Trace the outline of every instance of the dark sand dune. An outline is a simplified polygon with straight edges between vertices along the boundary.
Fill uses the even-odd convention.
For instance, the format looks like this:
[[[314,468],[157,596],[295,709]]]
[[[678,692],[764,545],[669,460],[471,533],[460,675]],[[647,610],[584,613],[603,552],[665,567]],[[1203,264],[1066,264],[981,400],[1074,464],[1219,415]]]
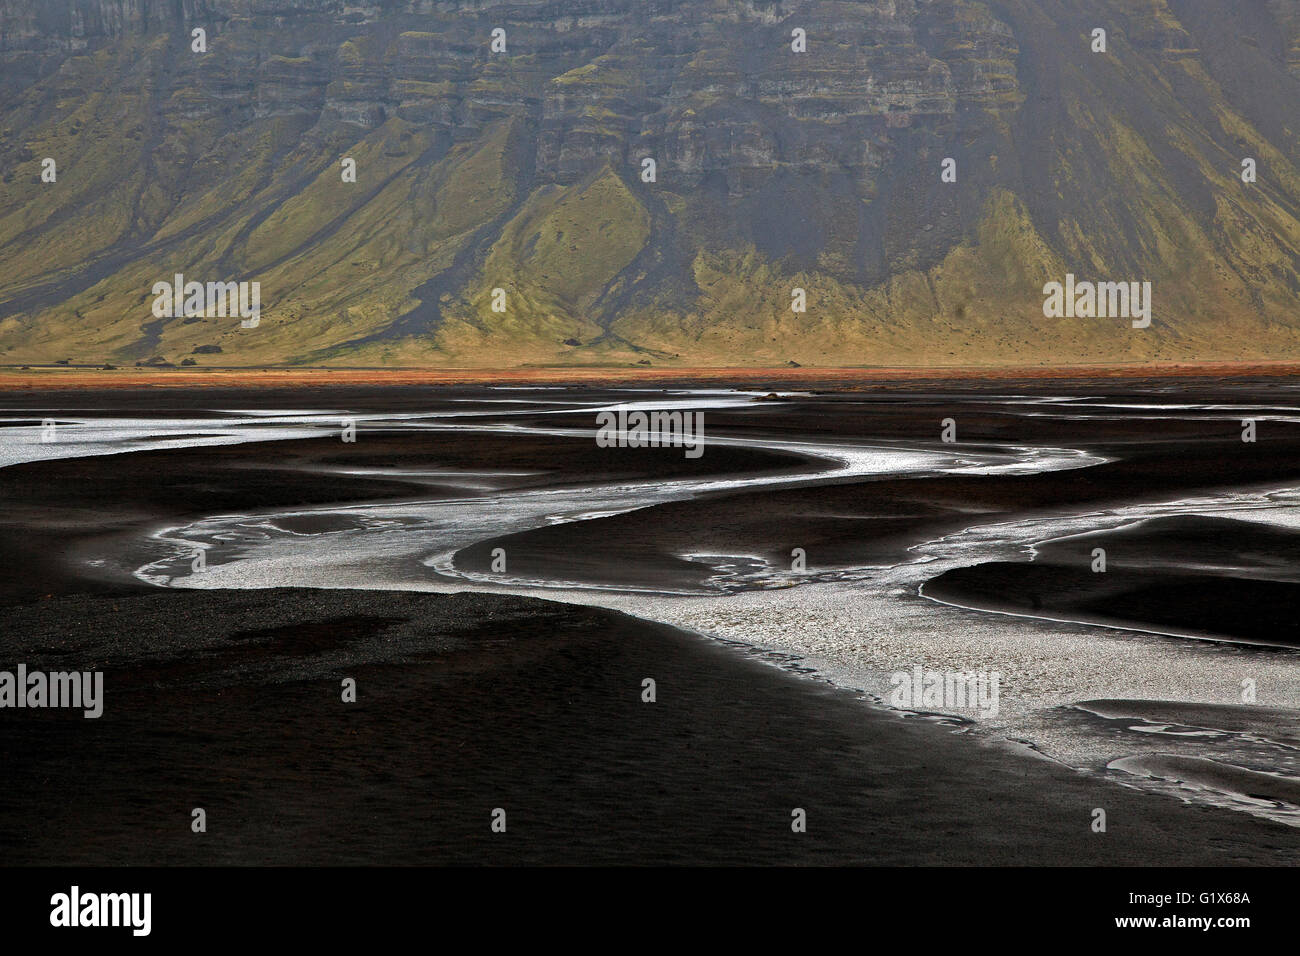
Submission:
[[[1091,564],[1093,548],[1105,548],[1108,572],[1137,570],[1208,571],[1283,581],[1300,581],[1300,532],[1287,527],[1248,520],[1200,515],[1182,515],[1148,519],[1121,529],[1054,540],[1036,546],[1039,562],[1083,567]]]
[[[1086,566],[1012,562],[991,562],[944,572],[924,586],[924,596],[960,606],[1199,638],[1300,648],[1300,620],[1295,612],[1300,603],[1300,584],[1214,575],[1144,572],[1130,570],[1095,573]]]

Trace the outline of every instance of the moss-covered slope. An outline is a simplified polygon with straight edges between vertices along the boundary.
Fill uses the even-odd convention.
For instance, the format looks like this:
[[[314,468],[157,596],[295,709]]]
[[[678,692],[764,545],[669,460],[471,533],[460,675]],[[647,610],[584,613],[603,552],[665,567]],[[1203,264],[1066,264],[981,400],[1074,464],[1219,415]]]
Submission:
[[[912,0],[829,2],[575,0],[571,3],[294,0],[71,0],[0,0],[0,362],[506,366],[532,364],[773,365],[1040,364],[1300,358],[1300,17],[1293,2],[1232,5],[1193,0]],[[1043,285],[1069,273],[1082,280],[1151,282],[1153,325],[1135,330],[1126,318],[1044,318]],[[260,282],[262,314],[256,329],[219,314],[154,317],[152,287],[180,273],[190,280]],[[956,182],[941,180],[944,159],[955,160]],[[1106,30],[1106,51],[1094,52],[1093,30]],[[194,51],[191,31],[206,30],[206,49]],[[57,180],[43,181],[44,159],[55,160]],[[807,311],[792,310],[794,289],[802,289]],[[1258,178],[1242,182],[1247,158]]]

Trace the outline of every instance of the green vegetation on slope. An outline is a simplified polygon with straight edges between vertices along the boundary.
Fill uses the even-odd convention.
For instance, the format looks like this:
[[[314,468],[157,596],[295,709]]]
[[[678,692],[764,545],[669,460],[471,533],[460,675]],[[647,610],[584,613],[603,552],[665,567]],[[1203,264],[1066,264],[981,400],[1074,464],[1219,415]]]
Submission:
[[[1014,0],[896,5],[797,3],[767,10],[670,2],[653,17],[631,0],[610,0],[590,22],[507,5],[373,20],[269,1],[214,28],[208,53],[192,54],[180,13],[134,28],[89,20],[84,46],[64,36],[24,36],[24,51],[0,49],[7,93],[0,105],[0,363],[168,363],[497,366],[519,364],[1040,364],[1300,358],[1300,68],[1300,16],[1278,1],[1234,11],[1168,0]],[[1071,272],[1092,281],[1151,281],[1155,302],[1152,328],[1135,331],[1124,318],[1044,319],[1042,286]],[[263,316],[256,330],[216,315],[154,319],[151,288],[178,273],[200,281],[259,281]],[[4,27],[33,0],[0,0],[0,36]],[[505,24],[508,53],[489,52],[488,32]],[[790,51],[791,26],[808,30],[808,53]],[[1090,51],[1093,26],[1107,28],[1107,52]],[[41,160],[56,158],[58,182],[41,182]],[[944,158],[956,160],[957,182],[939,180]],[[356,160],[357,182],[342,182],[342,159]],[[1241,181],[1244,158],[1256,161],[1258,181]],[[805,290],[807,312],[791,311],[793,289]],[[643,158],[656,160],[655,181],[641,180]]]

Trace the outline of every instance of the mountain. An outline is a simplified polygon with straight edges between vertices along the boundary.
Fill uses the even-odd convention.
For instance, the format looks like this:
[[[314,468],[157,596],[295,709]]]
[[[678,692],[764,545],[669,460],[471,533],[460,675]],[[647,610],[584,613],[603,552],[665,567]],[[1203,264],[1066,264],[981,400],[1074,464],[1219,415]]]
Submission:
[[[1300,0],[870,0],[835,2],[740,0],[0,0],[0,362],[509,366],[526,364],[777,365],[1049,365],[1112,362],[1300,359]],[[1082,281],[1151,282],[1151,327],[1135,329],[1127,318],[1046,318],[1043,287],[1070,274]],[[154,316],[155,284],[179,275],[202,282],[259,282],[262,315],[255,329],[218,314]],[[806,312],[792,311],[793,289],[804,289]],[[355,161],[356,182],[344,182],[344,159]]]

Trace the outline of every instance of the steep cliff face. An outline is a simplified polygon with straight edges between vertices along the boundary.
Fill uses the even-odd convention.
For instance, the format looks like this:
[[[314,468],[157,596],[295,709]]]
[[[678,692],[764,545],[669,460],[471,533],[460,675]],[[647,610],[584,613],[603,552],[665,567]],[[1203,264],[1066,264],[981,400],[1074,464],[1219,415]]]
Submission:
[[[228,365],[287,363],[500,365],[517,363],[806,364],[1064,363],[1162,359],[1300,358],[1300,1],[1270,0],[1241,11],[1207,0],[813,0],[529,0],[453,3],[428,0],[0,0],[0,363],[195,361]],[[1086,280],[1152,282],[1152,327],[1134,330],[1124,318],[1044,318],[1042,286],[1071,272]],[[256,329],[221,315],[154,316],[152,287],[179,273],[192,280],[260,282],[262,313]],[[1256,181],[1242,182],[1244,159],[1255,161]],[[344,181],[343,159],[355,161],[356,182]]]

